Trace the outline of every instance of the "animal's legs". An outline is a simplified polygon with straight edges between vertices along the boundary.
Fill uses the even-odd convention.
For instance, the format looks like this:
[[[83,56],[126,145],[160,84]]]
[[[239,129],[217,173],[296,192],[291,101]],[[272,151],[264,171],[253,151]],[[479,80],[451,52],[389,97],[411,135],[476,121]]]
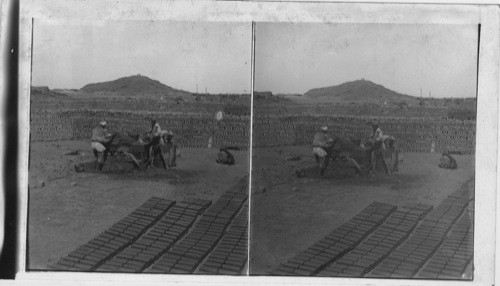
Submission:
[[[317,154],[314,154],[314,159],[315,157],[316,164],[318,167],[319,168],[321,167],[321,163],[320,158]]]
[[[353,163],[355,167],[359,173],[363,173],[363,170],[359,164],[353,159],[349,157],[347,157],[347,161],[348,160]]]
[[[103,153],[103,165],[106,161],[109,153],[109,151],[107,148]]]
[[[97,169],[98,171],[102,171],[104,163],[104,155],[103,153],[105,152],[98,152],[97,161]]]
[[[134,162],[137,166],[137,167],[141,169],[142,168],[141,164],[142,165],[140,161],[132,154],[128,152],[124,152],[124,154],[128,155]]]
[[[324,157],[320,157],[319,162],[320,174],[322,177],[326,168],[323,166],[325,166],[325,162],[326,158]]]
[[[98,160],[98,156],[99,154],[97,150],[93,149],[93,153],[96,161],[95,162],[95,168],[97,171],[98,167],[98,163],[99,164]]]
[[[155,157],[157,153],[160,158],[161,162],[165,170],[167,169],[167,165],[165,159],[163,155],[163,151],[161,146],[156,146],[155,149]]]
[[[326,170],[328,166],[331,159],[331,156],[330,155],[326,155],[324,158],[324,163],[323,161],[324,166],[324,170]]]
[[[376,164],[376,152],[374,151],[372,151],[371,156],[371,171],[374,172],[375,172]]]
[[[390,175],[392,175],[392,171],[391,166],[392,166],[388,160],[385,153],[388,153],[386,152],[382,152],[383,161],[385,169],[386,169],[386,173]]]

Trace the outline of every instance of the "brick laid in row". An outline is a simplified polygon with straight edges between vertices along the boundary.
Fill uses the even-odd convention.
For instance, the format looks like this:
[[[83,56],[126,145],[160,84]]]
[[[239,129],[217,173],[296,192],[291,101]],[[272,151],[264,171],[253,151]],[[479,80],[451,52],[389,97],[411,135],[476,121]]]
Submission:
[[[318,273],[318,276],[347,276],[362,277],[373,269],[380,261],[386,257],[407,238],[416,226],[421,218],[432,209],[432,206],[426,205],[417,205],[414,204],[401,207],[392,213],[383,224],[378,227],[374,232],[351,251],[328,266],[323,270]]]
[[[173,206],[174,202],[159,198],[151,198],[123,219],[113,225],[107,230],[90,241],[69,254],[65,257],[60,259],[57,263],[52,266],[52,269],[57,270],[84,271],[91,271],[97,268],[108,259],[131,244],[138,238],[159,219]]]
[[[248,206],[244,206],[238,215],[233,220],[230,226],[217,246],[208,256],[199,269],[199,273],[204,274],[218,274],[235,275],[240,274],[246,264],[248,256]]]
[[[399,277],[406,278],[413,277],[432,255],[436,252],[437,248],[441,245],[448,232],[456,221],[461,215],[469,202],[469,198],[467,193],[457,193],[460,195],[451,195],[441,202],[439,206],[428,214],[408,239],[392,253],[378,264],[372,272],[373,276],[392,277]]]
[[[212,205],[208,208],[185,236],[170,249],[156,262],[145,272],[168,273],[176,273],[180,274],[187,273],[193,273],[206,256],[212,251],[223,235],[227,227],[241,208],[243,204],[248,198],[247,189],[244,185],[238,185],[224,194]]]
[[[421,278],[434,278],[457,279],[461,279],[468,264],[472,261],[473,253],[473,234],[472,219],[467,211],[454,226],[450,234],[434,256],[430,259],[424,268],[416,275]]]
[[[270,273],[272,275],[286,275],[309,276],[314,275],[321,271],[325,267],[341,257],[358,245],[361,241],[386,220],[386,218],[397,208],[391,205],[375,202],[368,206],[353,218],[313,245],[287,261]]]
[[[186,233],[198,216],[210,205],[211,201],[202,200],[188,201],[177,203],[146,233],[134,243],[119,253],[96,270],[101,271],[136,272],[141,272],[164,253],[177,241]]]

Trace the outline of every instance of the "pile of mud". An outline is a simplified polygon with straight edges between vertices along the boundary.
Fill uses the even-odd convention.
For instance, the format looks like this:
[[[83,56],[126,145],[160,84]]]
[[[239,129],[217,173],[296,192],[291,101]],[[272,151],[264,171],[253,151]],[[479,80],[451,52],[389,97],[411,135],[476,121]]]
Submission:
[[[103,168],[102,174],[111,175],[118,179],[157,179],[168,180],[171,184],[179,181],[197,177],[201,171],[191,170],[182,170],[175,167],[164,169],[162,166],[159,158],[155,158],[153,165],[145,169],[141,169],[129,158],[125,155],[120,154],[116,154],[112,156],[109,156]],[[95,160],[91,160],[74,165],[75,172],[80,173],[102,173],[97,170],[97,164]]]

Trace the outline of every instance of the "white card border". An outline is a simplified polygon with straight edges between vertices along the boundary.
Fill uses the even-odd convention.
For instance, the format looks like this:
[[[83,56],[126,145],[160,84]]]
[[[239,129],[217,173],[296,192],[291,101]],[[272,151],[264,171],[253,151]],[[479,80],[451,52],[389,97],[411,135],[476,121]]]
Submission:
[[[312,3],[284,2],[248,2],[230,1],[226,2],[148,1],[116,1],[45,1],[41,3],[32,0],[21,2],[19,69],[19,113],[20,133],[19,160],[20,211],[19,272],[16,278],[18,282],[30,284],[42,281],[48,285],[55,283],[102,284],[135,285],[139,282],[153,285],[168,282],[183,282],[189,284],[227,284],[242,283],[272,285],[291,284],[322,285],[326,284],[345,285],[492,285],[494,281],[495,244],[496,220],[496,208],[497,164],[500,157],[497,151],[499,139],[498,133],[499,55],[499,14],[497,6],[489,5],[407,4],[351,3],[335,3],[319,1]],[[104,20],[146,20],[255,22],[302,22],[321,23],[325,22],[348,23],[404,23],[469,24],[482,23],[478,89],[478,103],[476,155],[476,202],[474,254],[475,266],[473,282],[444,281],[430,280],[372,279],[270,277],[263,276],[239,277],[186,275],[119,274],[85,273],[25,272],[27,216],[27,170],[29,123],[29,93],[31,62],[31,21],[33,17],[44,21],[91,22],[98,23]]]

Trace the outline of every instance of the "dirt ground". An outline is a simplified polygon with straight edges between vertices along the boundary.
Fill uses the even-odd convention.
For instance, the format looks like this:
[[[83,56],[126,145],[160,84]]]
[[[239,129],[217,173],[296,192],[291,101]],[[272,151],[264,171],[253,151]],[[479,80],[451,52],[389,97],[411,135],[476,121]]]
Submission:
[[[450,193],[466,183],[474,184],[474,156],[455,156],[459,169],[452,171],[438,168],[440,154],[404,154],[399,173],[391,176],[360,177],[351,170],[345,171],[335,162],[323,178],[318,176],[314,168],[314,161],[309,147],[271,147],[253,149],[252,193],[251,197],[250,274],[264,274],[321,238],[349,219],[373,201],[401,205],[407,202],[416,202],[437,205]],[[27,268],[33,270],[41,270],[94,237],[125,216],[152,196],[156,196],[177,201],[190,198],[199,198],[215,200],[224,192],[248,174],[249,162],[248,151],[232,151],[237,163],[233,166],[220,165],[215,162],[218,149],[181,149],[181,156],[177,162],[179,166],[170,171],[154,169],[145,172],[135,171],[130,168],[117,168],[122,159],[110,156],[103,175],[87,169],[93,164],[86,164],[87,172],[75,173],[74,164],[94,161],[88,142],[76,141],[58,142],[36,142],[31,144],[29,179],[28,247]],[[306,178],[297,178],[294,171],[300,168],[306,168]],[[285,159],[301,155],[301,160],[295,161]],[[78,155],[65,155],[74,150],[79,150]]]
[[[454,156],[458,164],[458,170],[445,170],[438,167],[440,154],[430,154],[402,153],[403,160],[399,167],[399,172],[391,176],[384,175],[366,176],[355,175],[354,171],[339,171],[343,168],[334,162],[323,178],[318,175],[314,166],[315,162],[309,147],[269,147],[253,149],[252,164],[252,181],[250,233],[250,274],[259,275],[266,274],[280,264],[308,247],[348,220],[374,201],[398,205],[402,205],[408,202],[424,203],[436,206],[453,191],[465,184],[474,185],[475,156]],[[295,174],[295,169],[306,168],[306,177],[298,178]],[[302,160],[294,161],[286,160],[300,155]]]
[[[31,143],[29,175],[29,196],[27,270],[41,270],[54,263],[62,256],[66,255],[91,239],[131,212],[152,196],[178,201],[190,198],[197,198],[215,200],[224,192],[243,178],[249,174],[249,151],[231,151],[235,158],[235,166],[216,164],[218,149],[181,149],[181,157],[177,159],[177,167],[168,171],[161,169],[150,169],[144,172],[133,170],[132,166],[123,165],[124,159],[118,156],[109,157],[102,174],[91,170],[94,158],[88,142],[76,141],[62,141],[58,142],[37,142]],[[74,164],[85,163],[86,171],[81,173],[75,172]],[[73,151],[79,151],[77,155],[66,155]]]

